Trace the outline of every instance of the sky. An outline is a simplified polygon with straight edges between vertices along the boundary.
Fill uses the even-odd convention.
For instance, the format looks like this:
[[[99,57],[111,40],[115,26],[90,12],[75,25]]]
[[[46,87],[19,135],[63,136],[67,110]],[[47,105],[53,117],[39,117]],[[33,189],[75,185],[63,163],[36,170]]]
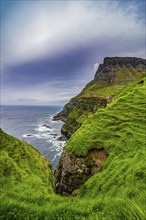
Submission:
[[[128,56],[145,58],[146,54],[145,41],[146,34],[145,25],[145,19],[146,15],[145,6],[145,0],[98,0],[94,1],[90,0],[83,1],[67,0],[50,1],[44,0],[15,0],[1,0],[1,94],[1,104],[10,105],[62,105],[68,102],[70,98],[78,94],[87,83],[93,79],[96,70],[99,64],[103,62],[104,57],[111,56]]]

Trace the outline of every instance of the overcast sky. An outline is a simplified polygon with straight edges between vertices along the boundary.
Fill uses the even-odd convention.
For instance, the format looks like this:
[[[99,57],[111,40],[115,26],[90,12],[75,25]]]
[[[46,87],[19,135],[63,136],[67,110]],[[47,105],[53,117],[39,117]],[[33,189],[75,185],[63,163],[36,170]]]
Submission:
[[[93,79],[95,71],[99,63],[102,63],[104,57],[110,56],[124,56],[145,57],[145,8],[145,0],[133,0],[125,1],[116,0],[76,1],[48,1],[38,0],[28,1],[19,0],[15,1],[1,0],[1,77],[2,81],[1,86],[1,104],[45,105],[56,104],[64,104],[72,97],[78,93],[89,81]]]

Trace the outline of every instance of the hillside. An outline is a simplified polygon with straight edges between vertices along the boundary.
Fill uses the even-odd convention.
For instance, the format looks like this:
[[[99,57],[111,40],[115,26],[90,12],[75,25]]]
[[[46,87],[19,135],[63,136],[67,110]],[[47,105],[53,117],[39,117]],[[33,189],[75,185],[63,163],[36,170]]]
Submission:
[[[146,116],[145,118],[146,102],[145,98],[146,92],[146,77],[140,77],[140,79],[133,82],[120,93],[116,100],[111,103],[106,109],[102,109],[91,116],[88,119],[81,127],[70,139],[66,145],[56,172],[56,180],[57,184],[56,188],[57,192],[61,193],[65,192],[70,193],[75,189],[79,188],[87,179],[100,170],[100,166],[105,171],[100,174],[101,175],[93,176],[99,180],[97,182],[92,176],[93,184],[89,192],[90,196],[95,185],[95,191],[99,192],[105,187],[102,181],[105,183],[105,177],[109,179],[106,183],[106,187],[109,188],[109,193],[112,192],[111,188],[114,187],[117,194],[119,190],[126,190],[126,184],[129,191],[129,186],[134,180],[136,189],[144,188],[145,185],[144,180],[145,175],[144,172],[144,161],[143,161],[146,143],[146,137],[145,133],[146,127]],[[119,185],[113,183],[120,177],[121,179]],[[92,149],[94,152],[93,157],[89,156],[89,151],[91,155]],[[136,175],[139,175],[137,182],[136,186]],[[96,159],[94,156],[96,149]],[[110,177],[111,173],[115,175]],[[88,186],[85,194],[88,192]],[[92,172],[93,168],[96,172]],[[110,183],[109,177],[111,178],[111,182]],[[103,167],[102,163],[105,164]],[[99,152],[99,156],[97,152]]]
[[[54,120],[61,120],[65,122],[61,130],[62,134],[70,138],[73,133],[84,123],[89,115],[95,113],[99,108],[104,108],[115,99],[120,92],[131,82],[135,80],[140,76],[144,74],[146,70],[146,60],[144,59],[132,57],[106,57],[103,62],[103,64],[100,64],[96,72],[94,79],[89,83],[86,86],[81,92],[80,94],[73,98],[67,103],[62,111],[54,117]]]
[[[116,59],[105,58],[104,65],[99,66],[96,74],[94,80],[87,85],[78,96],[72,99],[60,114],[54,118],[61,118],[65,121],[65,126],[68,126],[68,117],[75,122],[68,127],[71,136],[65,147],[56,170],[52,172],[50,162],[39,153],[34,147],[7,134],[0,130],[0,196],[1,200],[0,207],[0,219],[21,219],[70,220],[79,219],[86,220],[145,220],[145,200],[146,192],[145,188],[146,172],[144,157],[145,159],[146,136],[145,132],[146,128],[146,85],[145,60],[136,58],[128,59],[118,59],[118,65]],[[109,66],[119,69],[115,74],[109,70]],[[111,80],[107,82],[102,82],[109,77],[106,77],[101,74],[109,75]],[[123,78],[120,72],[122,68],[126,68]],[[76,121],[80,120],[80,128],[77,130]],[[72,103],[71,109],[66,107]],[[71,126],[76,129],[70,130]]]
[[[49,161],[43,157],[31,146],[26,143],[21,141],[6,134],[0,129],[0,171],[0,196],[1,200],[0,207],[0,219],[7,220],[15,219],[19,220],[32,219],[36,219],[57,220],[61,219],[65,220],[72,219],[78,219],[115,220],[119,219],[132,220],[145,220],[143,195],[144,191],[140,189],[133,193],[130,188],[129,196],[128,197],[118,192],[114,198],[112,195],[112,190],[109,194],[105,191],[97,195],[90,189],[85,185],[79,192],[74,194],[74,196],[66,197],[56,195],[53,190],[51,182],[52,180],[52,174]],[[143,170],[142,173],[139,172],[136,180],[141,178],[143,175]],[[98,183],[94,180],[94,187]],[[102,187],[106,187],[105,182]],[[91,191],[91,195],[89,195],[90,191]],[[104,176],[102,180],[104,180]]]

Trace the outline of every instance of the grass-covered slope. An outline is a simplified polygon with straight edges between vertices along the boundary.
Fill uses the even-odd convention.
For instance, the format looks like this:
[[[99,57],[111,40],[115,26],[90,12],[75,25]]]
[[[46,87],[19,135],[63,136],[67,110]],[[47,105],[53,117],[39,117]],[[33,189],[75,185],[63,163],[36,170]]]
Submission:
[[[30,145],[6,134],[0,129],[0,219],[7,220],[43,220],[72,220],[76,219],[96,220],[118,220],[116,219],[135,220],[140,219],[144,220],[144,214],[139,204],[135,204],[129,200],[116,197],[114,198],[108,196],[103,199],[103,196],[99,196],[95,199],[92,197],[63,197],[56,195],[53,191],[51,181],[52,175],[49,161],[42,156]]]
[[[18,140],[18,139],[8,135],[1,130],[0,131],[0,190],[1,200],[0,211],[2,219],[9,219],[18,218],[19,220],[19,215],[24,214],[24,216],[27,215],[27,208],[31,203],[36,202],[42,202],[37,199],[44,194],[52,192],[52,188],[51,184],[52,178],[52,173],[51,169],[50,162],[39,153],[35,148],[23,141]],[[30,209],[34,209],[31,206]]]
[[[144,210],[146,194],[146,160],[145,162],[146,154],[146,83],[146,77],[143,77],[127,86],[119,95],[119,97],[105,109],[103,109],[97,112],[87,120],[75,134],[74,133],[65,148],[70,152],[72,152],[77,156],[85,156],[89,149],[98,148],[96,149],[104,148],[109,155],[107,160],[103,166],[101,172],[91,177],[79,191],[80,195],[87,195],[91,197],[109,196],[124,200],[129,199],[131,200],[131,204],[136,201],[137,206]],[[128,208],[126,205],[124,209]],[[137,219],[141,219],[138,216]]]
[[[85,155],[89,149],[97,147],[104,147],[109,154],[109,156],[102,168],[101,172],[93,176],[76,192],[77,196],[63,197],[55,194],[52,187],[52,174],[49,161],[42,156],[31,146],[24,142],[10,136],[0,130],[0,219],[18,219],[22,219],[69,220],[77,219],[100,220],[145,220],[145,168],[144,164],[145,152],[145,101],[145,78],[141,79],[131,84],[120,93],[116,100],[105,109],[100,110],[87,120],[81,127],[71,138],[66,147],[68,151],[72,151],[76,155]]]
[[[12,183],[18,180],[21,181],[26,179],[26,177],[28,181],[29,177],[36,179],[36,183],[40,179],[42,183],[44,183],[43,182],[48,184],[50,181],[49,179],[51,175],[51,166],[49,161],[45,158],[32,146],[28,144],[24,141],[20,141],[20,140],[9,135],[5,133],[0,129],[0,146],[1,160],[0,167],[1,183],[6,184],[12,182]]]
[[[50,162],[45,158],[34,148],[30,145],[23,141],[21,141],[7,134],[0,130],[0,219],[7,220],[14,220],[12,219],[23,220],[30,219],[34,220],[41,219],[39,220],[68,219],[73,219],[72,217],[76,216],[81,216],[83,211],[79,209],[73,199],[62,198],[54,193],[52,185],[52,171],[50,166]],[[91,214],[89,209],[85,212],[85,216]]]
[[[114,85],[110,85],[106,83],[102,83],[94,82],[94,81],[88,85],[83,89],[81,93],[72,99],[70,101],[64,108],[63,112],[65,120],[65,122],[63,125],[62,129],[62,133],[66,135],[69,139],[71,137],[73,133],[75,133],[80,126],[85,122],[89,115],[91,115],[101,108],[105,108],[106,107],[108,103],[112,102],[112,100],[116,98],[116,97],[119,93],[126,86],[118,84]]]
[[[145,109],[146,111],[146,77],[140,77],[138,80],[133,82],[128,86],[118,95],[116,100],[109,104],[107,108],[98,110],[96,113],[91,115],[88,119],[81,127],[72,137],[68,142],[66,149],[74,153],[78,156],[83,156],[87,154],[88,150],[95,148],[100,148],[104,147],[107,151],[119,149],[119,147],[125,150],[127,145],[130,149],[137,146],[139,148],[140,143],[144,143],[145,138],[146,118],[145,119],[146,114]]]

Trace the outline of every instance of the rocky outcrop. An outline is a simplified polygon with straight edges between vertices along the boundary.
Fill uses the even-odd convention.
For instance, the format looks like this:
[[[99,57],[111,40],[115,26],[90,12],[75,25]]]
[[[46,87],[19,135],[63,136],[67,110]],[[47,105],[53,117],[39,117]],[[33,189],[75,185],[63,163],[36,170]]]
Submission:
[[[103,65],[106,66],[114,66],[127,68],[134,67],[132,68],[137,68],[141,66],[141,68],[145,68],[146,66],[146,59],[139,58],[135,57],[105,57],[104,60]]]
[[[54,188],[57,194],[68,195],[72,193],[75,189],[77,189],[89,178],[93,175],[98,172],[100,172],[100,165],[107,159],[108,155],[105,151],[104,149],[93,149],[89,151],[86,157],[77,157],[71,153],[64,149],[64,150],[60,159],[59,165],[57,167],[55,174]]]
[[[66,108],[66,105],[63,110],[56,115],[54,116],[52,120],[55,121],[59,120],[65,122],[67,118],[68,112]]]
[[[55,140],[60,141],[67,141],[67,140],[66,136],[62,135],[60,136]]]
[[[95,75],[94,80],[95,81],[113,84],[114,83],[121,83],[127,81],[127,80],[130,81],[135,79],[137,74],[139,73],[140,74],[144,71],[146,70],[146,60],[141,58],[131,57],[105,57],[104,60],[103,64],[100,64],[97,70]],[[124,77],[117,77],[120,76],[125,73]],[[137,73],[136,75],[136,71],[137,69]]]

